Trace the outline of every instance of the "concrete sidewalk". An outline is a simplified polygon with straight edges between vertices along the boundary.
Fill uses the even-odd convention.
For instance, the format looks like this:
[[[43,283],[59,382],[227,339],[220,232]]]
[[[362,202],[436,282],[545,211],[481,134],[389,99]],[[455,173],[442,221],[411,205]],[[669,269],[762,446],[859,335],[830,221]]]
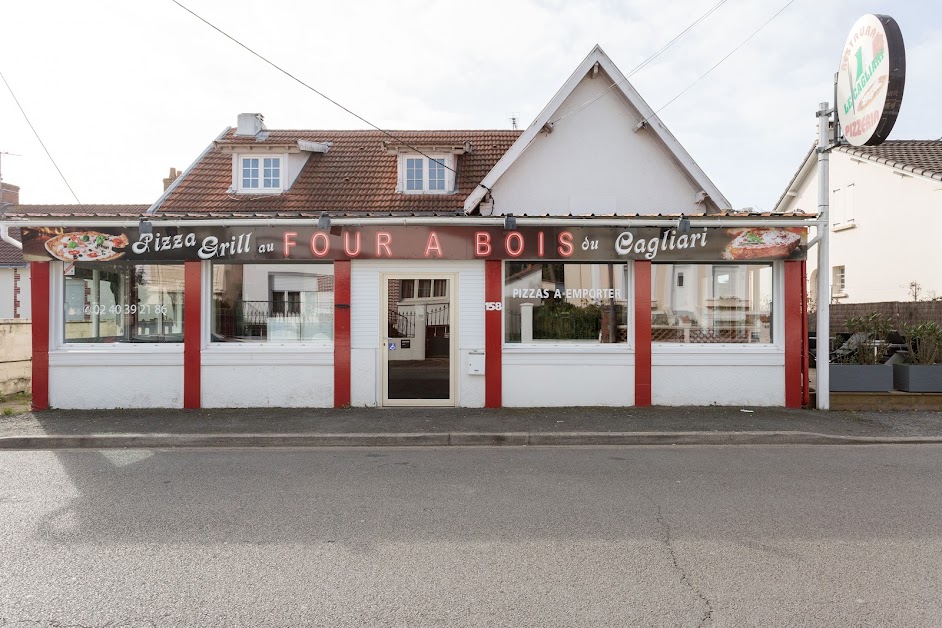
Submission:
[[[89,411],[56,410],[0,417],[0,449],[223,447],[305,447],[328,446],[637,445],[834,444],[942,443],[942,412],[826,412],[772,408],[712,407],[467,409],[373,408],[327,409],[101,410]]]

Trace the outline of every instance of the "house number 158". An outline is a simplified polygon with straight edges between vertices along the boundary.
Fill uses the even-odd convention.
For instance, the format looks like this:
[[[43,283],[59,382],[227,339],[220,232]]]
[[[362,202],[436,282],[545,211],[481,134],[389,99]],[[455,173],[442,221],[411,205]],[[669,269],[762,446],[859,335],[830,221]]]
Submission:
[[[497,302],[489,301],[485,303],[485,311],[502,311],[502,302]]]

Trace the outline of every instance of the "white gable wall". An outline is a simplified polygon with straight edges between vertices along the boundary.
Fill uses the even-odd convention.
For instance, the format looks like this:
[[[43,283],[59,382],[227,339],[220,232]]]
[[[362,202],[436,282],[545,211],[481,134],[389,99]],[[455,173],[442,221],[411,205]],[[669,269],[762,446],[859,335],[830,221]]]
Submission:
[[[700,188],[692,181],[649,129],[633,130],[642,118],[614,88],[597,101],[557,123],[552,133],[541,132],[492,187],[495,214],[612,214],[703,213],[703,205],[694,203]],[[613,82],[603,71],[594,78],[584,77],[552,118],[557,118],[595,98],[608,89]]]
[[[830,193],[831,213],[830,262],[832,267],[845,266],[846,296],[835,296],[832,302],[859,303],[890,301],[911,301],[910,282],[920,283],[920,298],[942,295],[942,248],[937,238],[942,226],[942,182],[902,172],[882,164],[860,160],[840,151],[830,153]],[[812,213],[817,212],[817,175],[814,167],[810,175],[800,184],[798,195],[784,204],[785,211],[800,209]],[[808,260],[809,283],[817,264],[817,248],[811,250]],[[809,288],[813,295],[817,290],[813,282]]]

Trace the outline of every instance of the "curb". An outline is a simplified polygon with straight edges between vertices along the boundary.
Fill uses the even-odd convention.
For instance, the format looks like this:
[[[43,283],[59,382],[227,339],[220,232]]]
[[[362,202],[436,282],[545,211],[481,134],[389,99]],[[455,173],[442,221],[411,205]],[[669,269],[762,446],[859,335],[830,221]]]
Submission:
[[[322,434],[116,434],[0,436],[0,450],[110,449],[119,448],[262,448],[359,447],[536,446],[611,446],[692,445],[722,446],[735,445],[841,445],[942,444],[942,436],[922,437],[878,436],[845,436],[819,433],[784,431],[759,432],[540,432],[478,433],[472,432],[426,433]]]

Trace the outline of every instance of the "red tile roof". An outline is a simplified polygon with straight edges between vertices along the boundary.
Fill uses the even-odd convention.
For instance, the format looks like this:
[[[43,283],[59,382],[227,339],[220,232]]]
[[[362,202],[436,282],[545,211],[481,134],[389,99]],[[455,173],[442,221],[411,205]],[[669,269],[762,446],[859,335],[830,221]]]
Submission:
[[[299,212],[344,214],[365,212],[452,213],[462,212],[465,199],[521,134],[519,130],[389,131],[396,139],[378,131],[329,131],[271,130],[262,133],[262,141],[252,137],[236,137],[232,130],[182,179],[160,206],[157,214],[172,213],[216,212],[224,214],[285,212],[295,215]],[[232,184],[232,157],[219,146],[246,144],[295,144],[299,140],[331,143],[328,153],[312,153],[291,188],[282,194],[252,196],[227,192]],[[431,146],[471,144],[471,152],[456,157],[457,193],[445,195],[407,195],[396,192],[398,162],[396,156],[387,152],[383,145],[384,140],[392,145]]]
[[[22,256],[22,252],[17,248],[0,239],[0,267],[19,266],[27,265]],[[19,228],[11,227],[9,231],[11,237],[21,242],[21,236]]]
[[[942,141],[936,140],[890,140],[876,146],[863,146],[859,147],[844,145],[837,149],[856,157],[892,166],[899,169],[939,180],[942,180]]]
[[[17,218],[60,217],[139,217],[151,206],[143,204],[97,204],[93,205],[59,204],[46,205],[24,204],[10,206],[6,208],[2,215],[4,219],[12,220]]]

